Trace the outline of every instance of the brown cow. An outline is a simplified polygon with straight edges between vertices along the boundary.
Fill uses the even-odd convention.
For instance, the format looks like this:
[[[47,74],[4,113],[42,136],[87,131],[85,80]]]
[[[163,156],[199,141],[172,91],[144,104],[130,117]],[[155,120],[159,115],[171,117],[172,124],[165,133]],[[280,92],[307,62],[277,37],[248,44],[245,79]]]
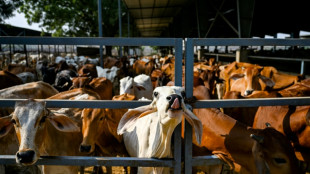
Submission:
[[[270,90],[275,84],[271,79],[260,74],[264,67],[252,66],[245,68],[241,68],[233,72],[231,76],[230,77],[230,90],[228,91],[240,91],[242,96],[247,96],[251,94],[254,90],[262,90],[262,86],[261,83],[264,83]]]
[[[243,123],[248,126],[252,126],[253,124],[255,115],[257,111],[258,107],[235,107],[233,108],[224,108],[223,111],[225,114],[230,116],[240,122]],[[269,91],[255,91],[251,94],[245,97],[242,96],[240,92],[236,91],[229,91],[224,95],[223,99],[242,99],[261,98],[274,98],[279,97],[279,94],[275,91],[267,92]]]
[[[69,89],[82,88],[86,88],[92,90],[97,93],[100,97],[101,100],[111,100],[112,98],[112,87],[113,89],[112,82],[104,77],[92,78],[94,79],[92,79],[88,77],[78,77],[72,79],[72,87]]]
[[[22,80],[14,74],[11,73],[7,71],[0,71],[0,89],[2,89],[17,85],[23,84]]]
[[[208,150],[193,148],[193,154],[209,155],[209,149],[214,154],[218,155],[222,159],[230,164],[237,172],[246,173],[298,173],[297,162],[296,158],[294,155],[293,149],[287,139],[273,128],[259,129],[253,129],[248,127],[216,109],[211,108],[207,109],[194,109],[193,112],[201,121],[203,126],[203,130],[202,141],[200,147],[204,147]],[[204,95],[208,89],[203,86],[194,88],[193,96],[200,100],[204,100],[209,99],[208,95]],[[263,139],[259,140],[255,137],[260,137]]]
[[[35,69],[27,67],[27,66],[19,64],[10,64],[5,68],[3,69],[11,73],[17,75],[15,74],[19,74],[23,72],[30,72],[36,75],[37,73]]]
[[[97,68],[96,70],[96,65],[92,64],[87,64],[83,65],[80,69],[79,67],[78,73],[78,76],[81,77],[90,77],[94,78],[98,77]]]
[[[309,120],[310,106],[264,106],[260,106],[255,116],[253,127],[260,128],[264,126],[267,123],[288,137],[294,145],[297,156],[300,160],[305,161],[309,166],[310,162],[310,153],[309,155],[310,142],[309,138],[310,132]],[[310,87],[308,85],[310,80],[306,79],[290,87],[280,91],[279,92],[282,96],[287,97],[291,97],[296,96],[300,97],[305,96],[309,96],[309,91]]]
[[[236,172],[253,173],[299,173],[298,165],[297,164],[298,162],[294,154],[294,152],[288,140],[283,135],[272,128],[266,128],[262,130],[258,129],[254,129],[247,127],[216,109],[194,109],[194,113],[201,121],[203,125],[203,136],[201,146],[205,147],[213,152],[213,154],[218,154],[227,161],[230,161],[236,165],[232,166]]]
[[[120,120],[124,113],[128,112],[128,109],[88,109],[84,109],[82,113],[82,128],[83,140],[80,146],[80,152],[92,153],[95,151],[95,155],[115,157],[116,156],[129,156],[124,144],[123,140],[121,136],[117,134],[117,127]],[[114,95],[113,100],[134,100],[135,96],[125,93],[126,94],[115,96]],[[95,149],[95,144],[97,148]]]
[[[133,67],[134,74],[135,76],[141,74],[151,75],[151,73],[155,67],[155,59],[151,58],[150,57],[149,62],[146,62],[142,60],[138,60],[134,62]]]

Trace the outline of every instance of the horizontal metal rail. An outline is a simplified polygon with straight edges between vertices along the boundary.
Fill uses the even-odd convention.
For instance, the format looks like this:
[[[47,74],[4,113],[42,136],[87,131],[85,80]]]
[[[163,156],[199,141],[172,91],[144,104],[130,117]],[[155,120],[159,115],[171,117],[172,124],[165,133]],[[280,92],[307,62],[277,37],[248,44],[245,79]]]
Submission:
[[[191,105],[195,108],[220,108],[241,107],[248,107],[269,106],[273,106],[290,105],[295,106],[310,105],[310,97],[283,97],[279,98],[262,98],[240,99],[210,100],[198,100]],[[124,108],[135,108],[141,106],[147,105],[151,103],[150,101],[124,101],[102,100],[80,100],[76,101],[72,100],[55,100],[39,99],[35,100],[41,101],[45,101],[48,108],[109,108],[113,109]],[[28,99],[0,99],[0,107],[14,107],[16,102],[20,101],[24,101]]]
[[[225,38],[212,38],[206,39],[194,38],[193,40],[192,38],[193,46],[310,46],[310,39],[269,39],[259,38],[257,39],[251,38],[245,39],[247,38],[239,38],[235,39]],[[191,39],[189,38],[188,37],[187,41]]]
[[[124,157],[113,157],[87,156],[41,156],[38,160],[34,165],[59,165],[82,166],[132,166],[139,167],[137,166],[152,167],[158,167],[162,166],[167,167],[173,167],[175,162],[174,162],[173,158],[164,158],[160,159],[152,158],[146,158]],[[16,164],[16,156],[14,155],[1,155],[0,158],[0,164]]]
[[[249,58],[256,59],[262,59],[266,60],[264,59],[274,60],[293,61],[301,61],[310,62],[310,59],[294,58],[277,57],[272,57],[260,56],[248,56]]]
[[[25,37],[12,37],[6,36],[4,37],[0,37],[0,44],[15,44],[38,45],[98,45],[121,46],[141,46],[145,45],[152,46],[174,46],[183,39],[173,38],[121,38],[95,37],[97,38],[91,37],[73,37],[75,38],[69,37]]]

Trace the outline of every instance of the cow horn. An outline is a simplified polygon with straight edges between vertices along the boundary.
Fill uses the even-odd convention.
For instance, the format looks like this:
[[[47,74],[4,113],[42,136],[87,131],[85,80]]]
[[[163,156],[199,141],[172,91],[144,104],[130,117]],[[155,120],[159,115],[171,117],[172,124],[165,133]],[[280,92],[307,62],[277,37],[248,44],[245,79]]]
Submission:
[[[255,140],[259,143],[261,143],[259,144],[263,143],[264,139],[264,137],[253,134],[251,134],[250,137]]]
[[[271,127],[271,124],[267,122],[265,123],[266,127]]]

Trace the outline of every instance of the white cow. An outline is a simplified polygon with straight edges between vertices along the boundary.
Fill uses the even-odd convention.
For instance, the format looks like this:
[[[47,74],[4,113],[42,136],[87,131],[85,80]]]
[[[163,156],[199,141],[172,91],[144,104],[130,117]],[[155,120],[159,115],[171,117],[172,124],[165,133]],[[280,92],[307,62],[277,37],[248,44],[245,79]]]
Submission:
[[[153,91],[152,82],[150,76],[148,76],[144,74],[141,74],[133,78],[128,76],[121,79],[120,82],[120,95],[127,93],[133,95],[135,95],[137,100],[143,98],[143,97],[148,99],[151,100],[152,100],[152,95]]]
[[[185,93],[183,87],[169,86],[165,86],[161,87],[157,87],[153,93],[153,99],[152,104],[128,110],[121,119],[117,130],[118,134],[123,135],[125,146],[130,156],[135,157],[140,157],[149,158],[153,157],[158,158],[172,157],[171,146],[171,137],[173,132],[176,127],[182,120],[182,116],[184,115],[186,120],[192,125],[195,131],[197,143],[200,143],[202,134],[202,123],[186,106],[184,102]],[[157,167],[138,167],[138,173],[142,174],[151,173],[169,173],[169,168]]]

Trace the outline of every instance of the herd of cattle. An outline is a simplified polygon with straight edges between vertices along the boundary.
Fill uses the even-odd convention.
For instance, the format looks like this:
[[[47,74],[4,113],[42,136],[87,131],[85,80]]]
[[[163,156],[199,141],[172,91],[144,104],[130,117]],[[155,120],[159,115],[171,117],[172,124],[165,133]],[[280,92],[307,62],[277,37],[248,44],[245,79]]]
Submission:
[[[103,62],[104,68],[98,66],[98,62],[88,59],[81,64],[73,59],[60,57],[53,60],[37,60],[34,67],[30,68],[20,64],[10,64],[0,72],[0,99],[29,99],[22,102],[16,102],[15,108],[0,108],[0,155],[16,155],[16,161],[21,167],[26,166],[29,173],[78,173],[79,166],[43,166],[39,169],[33,165],[41,155],[58,156],[82,156],[89,155],[117,157],[154,157],[159,158],[172,157],[171,142],[172,134],[177,125],[185,119],[193,126],[193,156],[216,155],[233,171],[241,173],[283,173],[304,173],[309,170],[310,154],[310,106],[267,106],[255,107],[190,109],[190,103],[196,100],[219,99],[237,99],[310,96],[310,81],[299,75],[291,75],[280,72],[275,68],[247,63],[234,62],[226,65],[221,65],[212,59],[194,64],[193,87],[194,85],[193,98],[187,98],[183,88],[174,86],[174,56],[168,56],[163,58],[152,57],[136,58],[118,58],[106,57]],[[45,102],[34,99],[103,100],[152,100],[151,104],[133,109],[47,108]],[[206,173],[223,173],[223,165],[193,167],[193,172],[202,171]],[[171,169],[159,167],[139,167],[137,173],[170,173]],[[0,166],[0,173],[9,170],[11,166]],[[133,167],[131,172],[136,172]]]

